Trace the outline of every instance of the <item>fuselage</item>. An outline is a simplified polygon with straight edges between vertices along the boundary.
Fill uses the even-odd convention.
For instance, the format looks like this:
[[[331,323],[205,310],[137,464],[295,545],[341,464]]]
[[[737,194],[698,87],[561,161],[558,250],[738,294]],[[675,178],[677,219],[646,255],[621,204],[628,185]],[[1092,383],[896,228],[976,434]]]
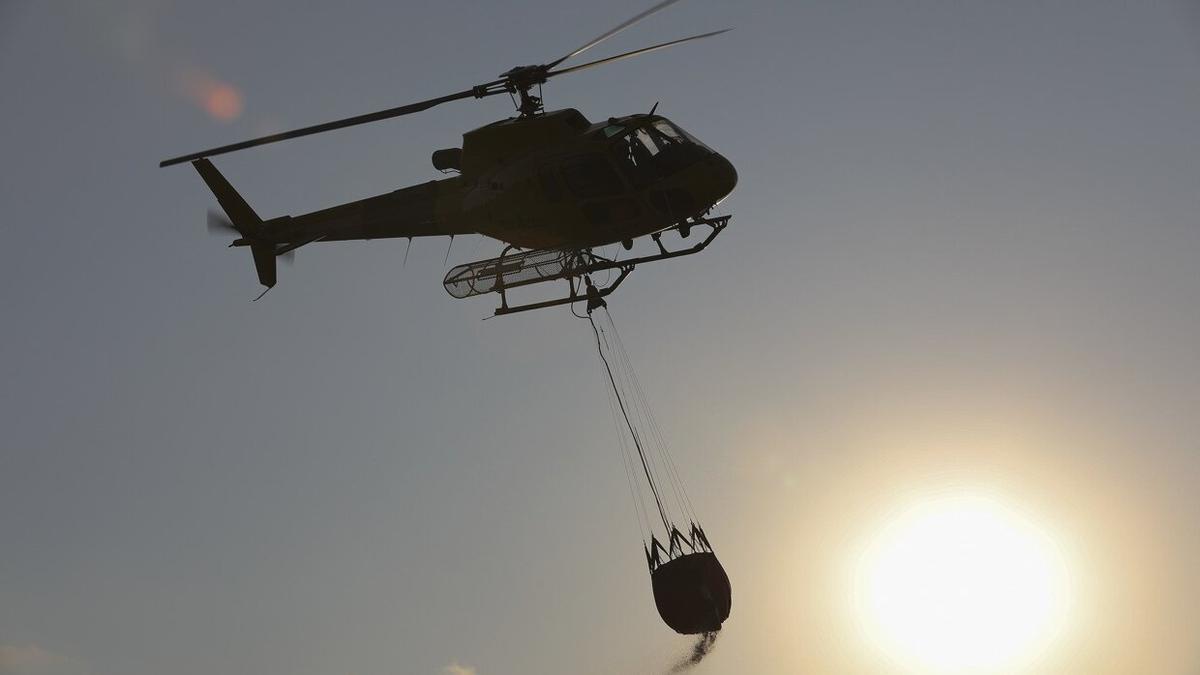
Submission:
[[[464,135],[459,218],[480,233],[522,248],[584,248],[628,240],[655,232],[703,214],[733,190],[738,175],[730,162],[663,117],[641,114],[591,124],[577,111],[569,108],[530,119],[514,119],[492,124]]]
[[[260,236],[280,246],[294,246],[303,242],[434,236],[478,233],[521,248],[584,248],[631,240],[703,215],[734,189],[738,175],[730,162],[662,116],[638,114],[593,124],[574,108],[493,123],[465,134],[463,148],[451,150],[459,175],[398,189],[392,192],[296,216],[285,216],[267,221]]]

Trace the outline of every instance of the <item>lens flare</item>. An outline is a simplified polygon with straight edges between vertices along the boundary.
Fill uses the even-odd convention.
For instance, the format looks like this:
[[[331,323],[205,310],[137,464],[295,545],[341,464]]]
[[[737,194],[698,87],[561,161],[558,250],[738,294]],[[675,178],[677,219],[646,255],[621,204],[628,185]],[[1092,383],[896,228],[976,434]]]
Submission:
[[[929,498],[902,512],[884,527],[860,557],[856,577],[856,610],[869,640],[899,666],[925,672],[1012,672],[1028,665],[1060,632],[1066,619],[1070,580],[1062,554],[1049,536],[1021,513],[990,497],[961,494]]]
[[[200,107],[214,119],[224,122],[229,122],[239,117],[243,108],[242,94],[232,85],[203,70],[193,69],[182,72],[177,79],[178,90],[188,99]]]

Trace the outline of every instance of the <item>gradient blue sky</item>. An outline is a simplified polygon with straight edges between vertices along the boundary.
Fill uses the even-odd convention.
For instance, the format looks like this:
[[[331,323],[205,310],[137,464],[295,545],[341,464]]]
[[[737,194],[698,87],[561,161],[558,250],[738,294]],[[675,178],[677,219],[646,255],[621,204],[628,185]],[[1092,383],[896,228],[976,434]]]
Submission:
[[[588,327],[562,310],[482,322],[490,302],[451,300],[440,287],[445,241],[418,241],[402,269],[403,241],[306,247],[261,303],[248,254],[205,236],[204,210],[216,204],[189,166],[158,170],[158,159],[262,133],[397,105],[484,82],[512,65],[550,60],[648,4],[643,0],[590,3],[203,2],[130,0],[96,3],[14,1],[0,4],[0,193],[5,237],[0,252],[0,674],[138,675],[235,673],[316,675],[491,674],[659,672],[687,646],[656,617]],[[574,106],[593,119],[658,108],[738,165],[732,227],[702,256],[638,269],[611,307],[734,587],[733,614],[702,673],[896,672],[855,629],[840,580],[852,551],[905,495],[951,488],[998,490],[1061,537],[1081,587],[1069,632],[1032,667],[1037,672],[1196,672],[1200,491],[1200,11],[1193,2],[717,2],[688,0],[611,41],[596,56],[731,25],[732,34],[553,82],[548,107]],[[297,213],[434,178],[429,152],[458,144],[461,132],[512,113],[499,98],[225,157],[216,162],[262,216]],[[197,77],[229,82],[245,105],[234,121],[215,120],[185,94]],[[495,242],[459,238],[450,263],[495,255]]]

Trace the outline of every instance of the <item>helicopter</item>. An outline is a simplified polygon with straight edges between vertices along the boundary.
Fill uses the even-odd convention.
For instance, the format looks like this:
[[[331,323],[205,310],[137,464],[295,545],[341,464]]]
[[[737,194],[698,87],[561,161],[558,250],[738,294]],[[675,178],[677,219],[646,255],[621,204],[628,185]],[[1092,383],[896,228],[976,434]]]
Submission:
[[[495,316],[587,300],[591,306],[615,290],[638,264],[699,253],[728,225],[730,216],[710,216],[712,209],[737,186],[734,164],[655,110],[593,122],[574,108],[548,111],[543,107],[542,86],[552,78],[724,33],[723,29],[661,43],[573,66],[561,64],[679,0],[664,0],[559,58],[544,64],[514,67],[488,82],[454,93],[389,109],[287,131],[163,160],[159,167],[191,162],[225,213],[209,212],[209,230],[236,236],[230,247],[249,247],[262,290],[256,301],[277,284],[276,260],[312,243],[380,239],[480,234],[506,244],[500,256],[457,266],[448,271],[442,285],[452,297],[462,298],[497,292],[501,300]],[[266,144],[416,113],[451,101],[509,94],[518,114],[464,133],[462,147],[436,150],[431,164],[449,177],[299,215],[262,219],[211,162],[210,157]],[[567,280],[569,293],[549,300],[509,305],[509,289],[555,280]],[[649,235],[658,248],[650,254],[619,260],[596,254],[595,248],[620,243],[629,252],[635,239]],[[669,251],[661,236],[671,231],[686,239],[694,226],[708,227],[708,236],[689,248]],[[600,288],[592,283],[592,275],[605,270],[618,272]]]

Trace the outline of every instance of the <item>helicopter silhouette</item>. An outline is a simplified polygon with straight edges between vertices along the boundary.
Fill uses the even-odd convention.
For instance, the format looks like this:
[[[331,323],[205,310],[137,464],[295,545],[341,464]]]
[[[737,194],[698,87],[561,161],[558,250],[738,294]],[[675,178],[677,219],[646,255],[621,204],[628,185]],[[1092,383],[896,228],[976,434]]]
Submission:
[[[605,297],[615,289],[638,264],[700,252],[727,226],[730,216],[709,217],[711,210],[735,188],[738,175],[732,163],[667,118],[651,111],[592,122],[574,108],[544,111],[541,87],[552,78],[724,33],[729,28],[678,39],[565,68],[563,63],[679,0],[664,0],[563,56],[545,64],[514,67],[489,82],[437,98],[252,139],[164,160],[159,167],[192,162],[225,213],[209,212],[209,231],[235,235],[230,247],[249,247],[264,294],[277,284],[276,259],[317,242],[480,234],[507,244],[500,256],[458,266],[448,272],[442,284],[452,297],[465,298],[494,292],[500,295],[499,315]],[[437,150],[432,155],[433,166],[451,176],[300,215],[262,219],[207,158],[215,155],[420,112],[448,102],[471,98],[479,99],[504,94],[511,96],[518,115],[464,133],[462,147]],[[567,280],[570,293],[554,299],[509,306],[507,290],[554,280]],[[604,258],[592,249],[618,242],[631,251],[635,238],[650,236],[658,248],[655,253],[622,260]],[[662,243],[662,234],[673,231],[686,239],[695,225],[709,227],[708,237],[689,248],[671,251]],[[595,288],[590,276],[607,269],[620,273],[603,288]]]

